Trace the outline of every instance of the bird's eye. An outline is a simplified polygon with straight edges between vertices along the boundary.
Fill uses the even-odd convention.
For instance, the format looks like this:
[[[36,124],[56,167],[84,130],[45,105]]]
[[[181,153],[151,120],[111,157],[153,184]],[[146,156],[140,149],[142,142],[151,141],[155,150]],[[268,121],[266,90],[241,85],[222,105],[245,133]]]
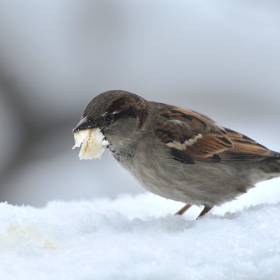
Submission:
[[[114,115],[111,113],[109,113],[105,115],[104,118],[105,121],[108,122],[112,121],[114,119]]]

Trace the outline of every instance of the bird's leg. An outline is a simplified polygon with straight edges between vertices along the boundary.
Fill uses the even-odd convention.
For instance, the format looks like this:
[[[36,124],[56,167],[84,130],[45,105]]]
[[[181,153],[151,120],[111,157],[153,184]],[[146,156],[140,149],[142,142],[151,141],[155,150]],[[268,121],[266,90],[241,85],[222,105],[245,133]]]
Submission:
[[[198,219],[208,213],[212,208],[212,207],[205,206],[199,215],[196,219]]]
[[[177,213],[176,211],[175,215],[181,215],[186,211],[193,205],[190,204],[185,205],[182,209],[180,209]]]

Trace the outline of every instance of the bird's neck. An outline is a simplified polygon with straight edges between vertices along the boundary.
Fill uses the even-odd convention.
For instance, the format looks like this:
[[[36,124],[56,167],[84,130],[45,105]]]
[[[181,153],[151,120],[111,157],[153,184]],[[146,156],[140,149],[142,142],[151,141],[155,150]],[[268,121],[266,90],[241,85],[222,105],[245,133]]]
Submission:
[[[135,147],[133,147],[130,145],[123,145],[118,143],[117,145],[109,142],[109,144],[107,147],[110,151],[116,160],[120,162],[121,163],[124,161],[129,161],[133,159],[135,152]]]

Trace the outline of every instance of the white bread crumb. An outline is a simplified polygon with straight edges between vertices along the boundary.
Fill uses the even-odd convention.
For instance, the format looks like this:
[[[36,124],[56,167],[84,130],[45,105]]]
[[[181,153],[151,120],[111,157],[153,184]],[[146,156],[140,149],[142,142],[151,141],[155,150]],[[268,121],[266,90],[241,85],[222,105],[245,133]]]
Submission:
[[[103,153],[105,149],[105,146],[108,142],[104,140],[104,136],[98,127],[94,129],[87,129],[78,131],[74,133],[74,135],[75,145],[71,148],[74,149],[81,146],[81,148],[79,153],[79,157],[82,161],[82,159],[93,159],[100,158]]]

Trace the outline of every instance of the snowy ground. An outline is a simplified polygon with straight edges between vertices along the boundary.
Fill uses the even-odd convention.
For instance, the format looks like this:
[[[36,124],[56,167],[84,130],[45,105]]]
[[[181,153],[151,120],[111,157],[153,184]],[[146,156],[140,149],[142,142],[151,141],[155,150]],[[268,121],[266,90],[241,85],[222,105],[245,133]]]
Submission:
[[[200,209],[194,208],[182,217],[171,215],[184,204],[171,201],[149,194],[142,194],[135,197],[126,195],[113,200],[103,199],[88,201],[67,202],[55,201],[50,203],[44,208],[35,208],[27,206],[13,206],[6,203],[0,203],[0,279],[280,279],[280,191],[279,180],[272,180],[251,191],[236,201],[214,209],[208,215],[197,221],[193,219]]]

